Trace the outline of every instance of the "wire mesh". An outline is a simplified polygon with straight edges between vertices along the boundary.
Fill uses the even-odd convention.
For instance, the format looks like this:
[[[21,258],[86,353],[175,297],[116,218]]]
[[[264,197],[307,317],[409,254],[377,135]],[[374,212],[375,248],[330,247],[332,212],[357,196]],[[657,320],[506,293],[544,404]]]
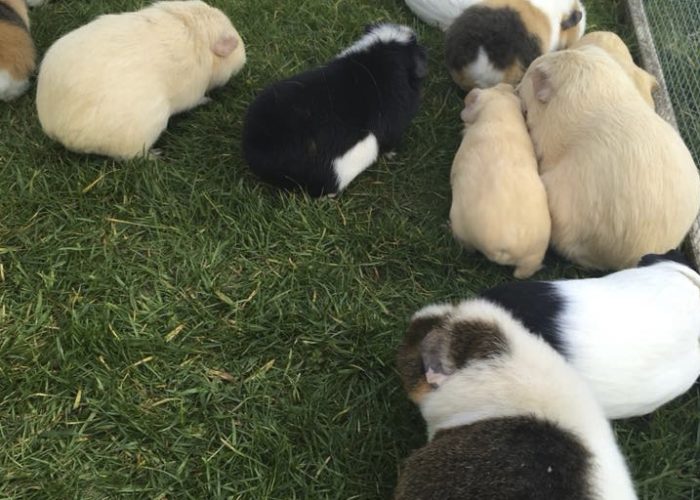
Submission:
[[[644,0],[643,2],[658,57],[662,67],[669,95],[673,105],[680,132],[693,155],[696,163],[700,166],[700,0]]]

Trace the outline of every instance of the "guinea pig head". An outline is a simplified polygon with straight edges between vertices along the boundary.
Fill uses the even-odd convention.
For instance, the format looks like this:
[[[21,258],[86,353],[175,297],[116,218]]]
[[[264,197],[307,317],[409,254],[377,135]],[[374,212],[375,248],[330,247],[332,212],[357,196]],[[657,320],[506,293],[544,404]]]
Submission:
[[[210,76],[208,90],[225,84],[233,75],[241,70],[247,60],[243,41],[227,16],[220,10],[212,7],[200,0],[185,0],[183,1],[160,1],[153,6],[165,10],[177,18],[188,28],[196,42],[198,56],[211,61]]]
[[[212,9],[211,20],[211,25],[208,34],[208,40],[210,49],[213,56],[212,63],[211,77],[209,88],[217,87],[225,84],[231,77],[239,72],[245,64],[246,60],[246,55],[244,43],[241,37],[228,18],[222,12],[217,9]]]
[[[417,312],[412,319],[397,356],[397,367],[405,389],[413,402],[419,404],[428,393],[438,390],[450,377],[476,360],[487,359],[507,351],[507,342],[496,323],[479,318],[461,318],[455,316],[456,308],[448,303],[428,306]]]

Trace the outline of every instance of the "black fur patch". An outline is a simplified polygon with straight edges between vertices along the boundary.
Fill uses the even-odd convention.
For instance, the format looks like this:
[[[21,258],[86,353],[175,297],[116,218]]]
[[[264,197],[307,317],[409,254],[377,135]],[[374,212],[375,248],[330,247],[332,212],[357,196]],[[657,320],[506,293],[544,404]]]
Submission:
[[[426,51],[414,38],[408,43],[391,42],[375,44],[366,50],[336,58],[324,66],[310,70],[271,85],[261,92],[248,109],[243,132],[243,154],[250,167],[261,179],[284,189],[302,188],[313,196],[336,193],[339,186],[333,167],[333,161],[347,152],[371,133],[377,138],[380,154],[396,148],[419,107],[421,84],[426,71]]]
[[[533,60],[541,55],[543,42],[538,37],[527,30],[519,13],[511,8],[492,8],[481,6],[474,6],[465,10],[452,24],[446,32],[446,58],[448,67],[453,70],[459,70],[471,63],[477,58],[479,48],[483,47],[496,69],[504,70],[518,61],[525,70]]]
[[[581,21],[583,16],[581,11],[577,10],[573,10],[567,18],[562,21],[560,26],[561,30],[566,30],[574,27],[578,25]]]
[[[6,22],[19,27],[28,32],[28,27],[18,13],[4,2],[0,1],[0,22]]]
[[[409,457],[399,478],[395,496],[396,500],[465,500],[589,500],[593,498],[591,483],[591,454],[574,435],[549,422],[523,416],[487,420],[465,426],[439,431],[432,441]]]
[[[567,355],[560,330],[558,328],[557,323],[566,306],[565,299],[557,290],[553,282],[539,281],[519,281],[506,283],[487,290],[481,293],[480,296],[506,309],[530,331],[540,336],[562,355]]]
[[[690,261],[686,258],[684,254],[677,250],[671,250],[664,254],[648,254],[642,257],[636,267],[645,267],[650,266],[659,262],[670,261],[676,262],[695,270]]]

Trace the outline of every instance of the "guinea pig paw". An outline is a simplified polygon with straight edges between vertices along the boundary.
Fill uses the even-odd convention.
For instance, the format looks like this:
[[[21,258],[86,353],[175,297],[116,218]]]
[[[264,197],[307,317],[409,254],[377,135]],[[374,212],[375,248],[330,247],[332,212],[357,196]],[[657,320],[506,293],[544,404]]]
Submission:
[[[203,96],[196,104],[195,106],[199,106],[207,104],[211,102],[213,100],[209,97],[205,96]]]
[[[152,148],[146,155],[146,159],[153,161],[154,161],[158,160],[162,158],[162,151],[159,149]]]
[[[384,157],[389,160],[393,160],[397,155],[396,151],[389,151],[384,154]]]

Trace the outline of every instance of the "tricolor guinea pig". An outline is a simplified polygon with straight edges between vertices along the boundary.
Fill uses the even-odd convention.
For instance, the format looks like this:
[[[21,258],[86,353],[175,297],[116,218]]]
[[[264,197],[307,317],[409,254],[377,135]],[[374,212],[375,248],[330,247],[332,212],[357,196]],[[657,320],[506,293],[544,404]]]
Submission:
[[[324,66],[309,70],[273,84],[262,91],[248,109],[243,132],[243,149],[245,158],[253,172],[264,181],[285,189],[302,188],[312,196],[333,195],[343,191],[354,178],[375,162],[380,154],[390,152],[397,146],[419,107],[422,81],[427,73],[426,50],[419,44],[413,31],[407,27],[393,24],[378,24],[369,27],[361,38]]]
[[[677,131],[651,109],[623,67],[604,50],[596,46],[586,45],[573,50],[564,50],[544,55],[533,62],[518,88],[529,129],[539,160],[540,174],[546,189],[552,224],[551,243],[560,254],[583,266],[600,269],[620,269],[634,266],[644,254],[664,252],[679,245],[689,230],[700,209],[700,178],[691,154]]]
[[[596,46],[606,51],[624,70],[633,81],[639,92],[650,107],[655,108],[652,92],[658,88],[658,83],[655,77],[636,65],[628,48],[622,39],[614,33],[610,32],[597,31],[585,34],[582,38],[573,44],[570,48],[576,48],[588,45]]]
[[[243,67],[246,58],[243,41],[224,13],[198,0],[158,2],[140,11],[102,16],[62,37],[49,48],[40,67],[37,92],[37,106],[39,119],[45,133],[71,150],[84,153],[92,153],[123,159],[146,155],[167,126],[170,116],[206,102],[206,92],[225,83]]]
[[[505,310],[485,300],[472,300],[455,306],[448,304],[428,306],[414,315],[398,354],[398,371],[412,400],[417,403],[426,422],[429,442],[410,456],[399,475],[395,496],[397,500],[447,499],[512,500],[518,499],[539,500],[630,500],[636,498],[630,475],[609,423],[587,384],[559,354],[541,338],[529,332]]]
[[[0,100],[7,101],[13,100],[23,94],[29,88],[29,79],[34,71],[36,64],[36,51],[29,30],[29,20],[27,6],[24,0],[0,0]]]
[[[465,90],[475,87],[486,88],[502,82],[513,84],[518,82],[531,62],[540,55],[569,45],[582,36],[585,29],[585,10],[579,0],[483,0],[464,10],[451,24],[446,33],[446,62],[453,80]]]
[[[490,89],[474,89],[467,95],[461,117],[465,124],[462,141],[453,162],[451,172],[452,202],[450,212],[450,227],[455,238],[468,250],[478,250],[491,260],[500,264],[516,266],[514,277],[527,278],[539,270],[549,244],[550,220],[545,190],[538,173],[537,160],[521,109],[521,104],[511,85],[500,84]]]
[[[481,297],[506,309],[532,332],[542,337],[563,356],[588,382],[608,418],[616,419],[637,416],[651,412],[689,389],[700,375],[700,277],[675,251],[664,255],[648,255],[641,260],[640,267],[621,271],[599,278],[572,280],[522,282],[507,283],[483,292]]]

